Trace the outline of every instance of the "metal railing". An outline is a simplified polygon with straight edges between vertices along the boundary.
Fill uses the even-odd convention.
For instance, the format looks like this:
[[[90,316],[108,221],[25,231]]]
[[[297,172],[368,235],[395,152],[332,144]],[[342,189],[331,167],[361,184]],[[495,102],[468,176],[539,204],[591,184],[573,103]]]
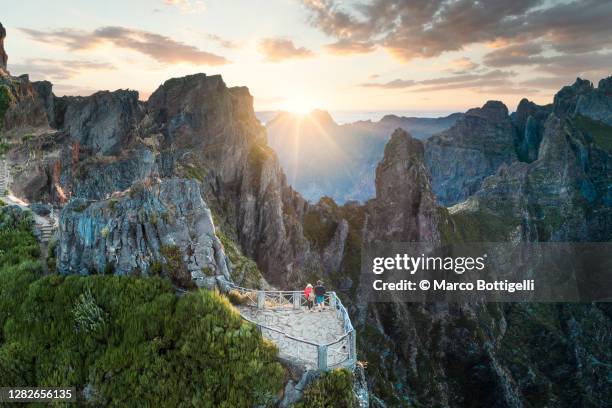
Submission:
[[[336,368],[348,368],[353,370],[357,361],[356,352],[356,334],[346,309],[335,292],[327,292],[324,297],[325,302],[335,313],[337,318],[343,323],[343,334],[336,340],[326,343],[319,343],[295,337],[269,325],[264,322],[258,322],[241,313],[244,319],[257,326],[263,336],[276,343],[285,355],[291,359],[306,366],[312,366],[317,369],[326,371]],[[301,291],[271,291],[251,289],[230,285],[231,289],[238,292],[246,299],[249,306],[259,309],[286,310],[294,309],[298,310],[307,305],[307,300]],[[313,360],[307,356],[317,356]]]

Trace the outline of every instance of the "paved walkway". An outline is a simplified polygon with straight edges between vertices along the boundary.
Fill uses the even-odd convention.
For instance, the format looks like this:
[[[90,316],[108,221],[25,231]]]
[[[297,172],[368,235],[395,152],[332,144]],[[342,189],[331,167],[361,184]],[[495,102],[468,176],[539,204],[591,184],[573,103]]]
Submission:
[[[318,345],[333,343],[342,338],[344,333],[342,320],[337,316],[336,312],[328,308],[321,312],[316,311],[310,312],[304,307],[298,310],[292,309],[260,309],[250,306],[244,306],[239,308],[241,314],[250,320],[265,326],[262,330],[262,334],[277,345],[281,356],[299,362],[309,368],[313,369],[317,367],[318,359]],[[327,352],[327,362],[330,367],[341,363],[346,360],[348,354],[349,340],[346,336],[343,340],[329,346]],[[313,345],[295,339],[305,340]]]

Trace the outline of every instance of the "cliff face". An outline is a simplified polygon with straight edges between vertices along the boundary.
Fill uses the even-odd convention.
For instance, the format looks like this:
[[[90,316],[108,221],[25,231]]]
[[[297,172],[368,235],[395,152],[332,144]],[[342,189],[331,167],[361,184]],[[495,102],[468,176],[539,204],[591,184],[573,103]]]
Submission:
[[[161,149],[162,174],[169,172],[181,175],[195,174],[201,178],[204,184],[204,192],[214,205],[217,212],[237,234],[238,240],[247,254],[256,260],[261,269],[266,270],[271,281],[280,284],[290,281],[308,255],[308,244],[302,235],[301,218],[307,203],[288,187],[275,155],[265,143],[265,131],[255,117],[252,106],[252,97],[246,88],[227,88],[219,76],[207,77],[201,74],[168,81],[153,93],[147,105],[147,116],[162,136]]]
[[[599,81],[598,88],[594,88],[590,81],[577,78],[576,82],[572,85],[563,87],[554,97],[554,111],[560,117],[583,115],[612,126],[612,76]]]
[[[449,129],[437,135],[430,137],[425,143],[425,162],[430,174],[433,190],[439,202],[445,205],[451,205],[464,200],[479,189],[484,178],[494,173],[503,164],[508,164],[516,159],[514,145],[516,137],[516,132],[508,114],[508,110],[501,102],[489,101],[481,108],[471,109]]]
[[[604,405],[609,396],[606,384],[606,370],[593,365],[592,361],[609,361],[612,357],[609,347],[602,347],[600,335],[608,342],[612,328],[609,309],[605,305],[485,304],[406,304],[401,301],[363,305],[356,296],[356,305],[363,358],[369,362],[368,368],[375,401],[379,398],[388,406],[421,405],[466,406],[478,399],[477,406],[536,406],[554,401],[561,405]],[[440,243],[517,241],[610,241],[612,202],[608,191],[612,185],[609,142],[612,132],[612,127],[581,114],[556,114],[567,111],[558,105],[557,98],[554,105],[543,108],[524,100],[513,118],[514,126],[523,133],[523,139],[540,142],[526,143],[529,160],[503,163],[481,182],[480,187],[465,201],[448,209],[438,208],[437,217],[428,217],[437,228]],[[390,170],[378,173],[377,185],[386,199],[372,204],[364,234],[365,241],[377,236],[394,240],[427,241],[431,236],[418,233],[418,221],[421,216],[419,194],[431,196],[431,188],[412,173],[398,169],[419,168],[419,155],[408,155],[411,166],[401,165],[405,161],[393,159],[397,154],[385,156],[379,168]],[[389,143],[388,151],[407,151]],[[403,222],[401,217],[409,215],[413,222]],[[397,196],[405,191],[411,192],[408,197]],[[506,122],[505,114],[496,117]],[[514,150],[507,143],[505,149]]]
[[[211,212],[202,198],[198,183],[193,180],[175,179],[166,179],[162,181],[148,180],[133,185],[129,191],[107,200],[91,202],[81,198],[73,200],[62,210],[57,244],[58,272],[64,274],[76,273],[86,275],[91,273],[140,274],[147,276],[166,274],[179,286],[190,287],[194,278],[198,285],[211,288],[217,285],[223,287],[230,278],[227,258],[216,235]]]
[[[369,205],[368,213],[369,217],[365,235],[365,242],[378,240],[392,242],[439,242],[437,223],[437,209],[424,162],[424,150],[422,142],[414,138],[401,129],[397,129],[386,146],[384,158],[377,167],[376,174],[376,197]]]
[[[542,137],[544,129],[544,123],[551,111],[551,105],[544,106],[540,106],[526,99],[522,99],[519,104],[516,111],[512,116],[512,120],[517,130],[517,138],[516,149],[519,160],[526,162],[531,162],[537,159],[538,150]]]
[[[0,75],[3,75],[7,73],[7,65],[8,57],[5,51],[4,46],[4,40],[6,36],[6,31],[2,24],[0,22]]]
[[[31,201],[64,203],[75,197],[96,200],[107,199],[113,192],[126,190],[136,182],[148,178],[184,177],[199,180],[202,193],[222,224],[232,231],[245,253],[255,259],[273,282],[283,284],[296,278],[302,266],[311,256],[308,242],[303,236],[301,219],[308,204],[290,188],[274,154],[265,142],[265,131],[254,116],[251,96],[246,88],[228,88],[220,77],[200,74],[168,80],[154,92],[147,103],[139,103],[137,93],[132,91],[99,92],[88,97],[54,97],[48,83],[41,83],[31,88],[41,125],[27,143],[15,143],[9,154],[10,163],[20,163],[13,170],[13,191]],[[23,104],[24,97],[18,96],[16,104]],[[37,160],[28,160],[33,153]],[[47,128],[50,123],[55,129]]]

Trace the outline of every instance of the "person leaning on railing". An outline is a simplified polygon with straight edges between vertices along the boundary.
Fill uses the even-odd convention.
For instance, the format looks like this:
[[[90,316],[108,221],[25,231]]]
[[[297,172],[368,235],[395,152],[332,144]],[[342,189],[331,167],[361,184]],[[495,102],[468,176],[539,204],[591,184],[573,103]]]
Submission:
[[[308,309],[310,311],[312,311],[314,301],[315,297],[312,284],[308,283],[305,288],[304,291],[304,296],[306,300]]]
[[[315,302],[318,308],[319,312],[321,312],[324,308],[325,307],[324,302],[324,298],[326,291],[325,287],[323,286],[323,282],[320,280],[317,281],[317,286],[315,286],[314,290],[315,298]]]

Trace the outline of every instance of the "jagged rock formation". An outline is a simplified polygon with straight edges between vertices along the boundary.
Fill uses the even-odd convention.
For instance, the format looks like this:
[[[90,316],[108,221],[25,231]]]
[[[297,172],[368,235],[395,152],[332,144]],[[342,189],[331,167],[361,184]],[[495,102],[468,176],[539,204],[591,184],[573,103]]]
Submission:
[[[445,205],[450,205],[464,200],[479,189],[484,178],[494,173],[503,164],[508,164],[516,159],[514,145],[516,137],[515,129],[509,117],[507,108],[503,103],[495,101],[489,101],[481,108],[470,109],[449,129],[437,135],[430,137],[425,143],[425,162],[430,174],[433,190],[439,202]]]
[[[544,129],[544,122],[551,111],[551,105],[544,106],[540,106],[526,99],[522,99],[519,104],[516,111],[512,116],[512,121],[517,129],[517,133],[516,149],[519,160],[526,162],[531,162],[537,159],[537,155]]]
[[[179,285],[188,287],[193,278],[200,286],[213,287],[218,283],[222,287],[230,278],[227,258],[216,234],[211,212],[202,197],[198,183],[194,180],[174,179],[135,184],[127,193],[118,194],[109,200],[90,202],[82,198],[75,199],[66,206],[61,214],[57,249],[58,271],[63,274],[77,273],[85,275],[93,273],[137,274],[152,275],[166,273]]]
[[[33,201],[61,203],[74,199],[63,211],[60,238],[60,270],[71,273],[103,272],[132,273],[171,272],[165,264],[178,260],[190,274],[174,276],[178,285],[201,273],[207,283],[226,278],[222,253],[207,208],[213,213],[216,225],[228,230],[247,255],[255,259],[266,277],[282,287],[324,276],[329,288],[339,288],[357,323],[360,358],[367,361],[373,401],[383,401],[390,406],[422,405],[463,406],[476,399],[481,406],[603,406],[609,401],[610,309],[600,305],[466,305],[390,303],[367,305],[360,296],[360,253],[363,240],[410,240],[437,243],[488,240],[611,240],[610,133],[606,111],[610,95],[610,79],[603,80],[597,90],[581,82],[559,93],[550,109],[523,102],[512,119],[502,104],[489,101],[483,108],[471,110],[450,129],[422,144],[400,131],[393,136],[377,171],[376,198],[365,205],[348,203],[341,207],[326,198],[311,206],[289,187],[274,153],[266,146],[264,130],[253,114],[251,97],[245,88],[228,88],[220,77],[201,74],[168,80],[144,104],[128,91],[102,93],[84,98],[55,98],[48,83],[30,83],[23,77],[4,83],[9,95],[4,125],[13,180],[12,190]],[[436,206],[435,195],[445,204],[464,202],[448,210]],[[86,119],[108,123],[110,130],[85,123]],[[186,216],[165,219],[158,214],[175,212]],[[157,260],[163,267],[151,268]]]
[[[392,135],[390,141],[386,144],[384,157],[377,167],[376,174],[376,197],[369,205],[368,211],[369,217],[364,239],[367,243],[376,240],[391,242],[430,242],[434,243],[439,241],[437,222],[437,209],[424,162],[424,148],[422,142],[413,138],[403,130],[397,129]]]
[[[127,190],[134,182],[150,177],[189,177],[201,181],[203,195],[219,217],[233,230],[246,255],[253,257],[273,282],[282,283],[293,279],[310,256],[309,245],[302,232],[301,220],[307,203],[289,187],[273,152],[265,145],[265,131],[254,116],[251,96],[246,88],[227,88],[221,77],[200,74],[169,80],[153,93],[147,103],[140,102],[134,91],[99,92],[89,97],[53,97],[48,82],[35,85],[41,92],[36,102],[45,123],[55,126],[57,130],[41,130],[26,143],[16,143],[9,153],[10,162],[21,164],[13,169],[14,177],[13,190],[31,201],[63,203],[75,197],[97,200],[108,198],[113,192]],[[38,160],[28,160],[33,151]]]
[[[594,361],[609,361],[612,357],[609,347],[602,347],[601,342],[609,343],[612,327],[609,307],[590,305],[571,305],[509,304],[502,307],[492,304],[406,304],[398,302],[361,305],[357,296],[361,339],[375,400],[392,406],[417,405],[467,406],[478,398],[478,406],[531,406],[553,402],[563,405],[603,405],[610,395],[605,382],[610,368],[599,367]],[[525,101],[513,119],[518,130],[532,120],[533,129],[522,131],[541,135],[541,143],[527,144],[532,155],[528,160],[503,164],[481,183],[481,187],[466,201],[448,209],[439,208],[437,223],[441,243],[513,241],[609,241],[612,237],[612,203],[609,192],[612,185],[609,142],[612,138],[612,127],[578,114],[572,115],[551,113],[567,111],[556,105],[540,107]],[[368,218],[366,238],[369,230],[380,230],[384,237],[393,217],[414,203],[409,201],[376,221],[373,215]],[[411,190],[416,179],[388,172],[390,191]],[[420,239],[415,230],[418,214],[412,214],[413,223],[405,223],[405,231],[396,231],[391,235]],[[398,198],[392,196],[380,203],[379,211],[397,204]],[[418,161],[418,155],[412,155],[413,169]],[[425,184],[420,190],[428,192]]]
[[[137,91],[120,90],[115,92],[101,91],[87,97],[68,97],[58,98],[58,103],[54,103],[55,123],[58,127],[64,129],[70,136],[72,141],[79,144],[81,148],[89,149],[92,154],[115,155],[119,153],[124,146],[129,146],[135,134],[136,128],[142,117],[142,108],[139,104]]]
[[[40,102],[36,91],[33,84],[27,75],[22,75],[18,77],[12,77],[8,76],[0,77],[0,108],[1,124],[4,131],[8,132],[14,129],[18,129],[20,133],[26,132],[34,128],[47,127],[47,122],[46,116],[43,105]]]
[[[2,24],[0,22],[0,75],[3,75],[7,74],[7,65],[8,57],[5,51],[4,46],[4,40],[6,36],[6,31]]]
[[[563,87],[555,96],[554,101],[554,111],[559,117],[583,115],[612,126],[612,76],[601,80],[595,89],[590,81],[577,78],[576,82],[572,85]]]

